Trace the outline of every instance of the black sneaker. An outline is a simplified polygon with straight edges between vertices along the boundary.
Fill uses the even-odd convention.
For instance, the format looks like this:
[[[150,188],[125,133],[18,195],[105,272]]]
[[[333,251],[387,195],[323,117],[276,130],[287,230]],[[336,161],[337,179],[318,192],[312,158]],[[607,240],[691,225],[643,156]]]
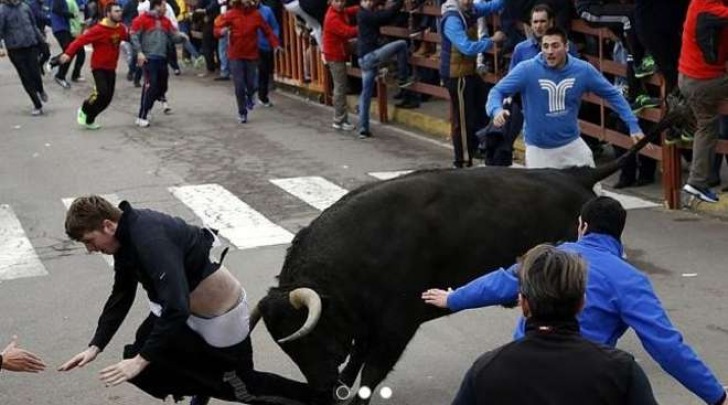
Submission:
[[[210,397],[206,396],[198,395],[196,395],[192,397],[189,405],[207,405],[210,401]]]
[[[713,203],[718,203],[719,199],[718,195],[711,190],[710,189],[697,186],[686,183],[682,190],[687,193],[694,197],[706,202]]]
[[[643,58],[642,63],[638,66],[634,66],[634,76],[637,78],[641,78],[652,75],[657,71],[657,67],[654,60],[651,56],[647,56]]]
[[[419,108],[421,104],[417,101],[410,98],[405,98],[405,99],[395,104],[395,107],[403,109],[410,109]]]
[[[47,103],[49,98],[48,97],[47,93],[43,91],[39,92],[38,91],[38,95],[41,100],[43,103]]]
[[[370,131],[368,130],[360,130],[359,133],[358,138],[361,139],[366,139],[371,137],[372,135]]]
[[[129,81],[133,81],[134,76],[134,72],[130,71],[129,71],[126,76],[126,80]]]
[[[399,89],[400,88],[405,88],[410,87],[413,83],[414,85],[415,80],[414,76],[410,76],[398,82]]]
[[[70,82],[69,84],[67,80],[57,77],[54,78],[54,79],[56,83],[65,89],[69,89],[71,87]]]

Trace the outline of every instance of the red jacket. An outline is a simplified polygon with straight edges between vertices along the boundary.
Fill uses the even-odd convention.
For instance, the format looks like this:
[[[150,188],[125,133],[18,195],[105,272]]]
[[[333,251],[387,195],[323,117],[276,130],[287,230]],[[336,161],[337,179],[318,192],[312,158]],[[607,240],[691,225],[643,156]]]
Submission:
[[[105,19],[93,26],[81,35],[76,38],[66,49],[64,53],[70,56],[75,55],[81,48],[87,44],[92,44],[93,50],[90,64],[92,69],[101,69],[115,71],[119,57],[120,42],[129,40],[129,36],[127,28],[123,24],[119,24],[115,27],[110,27],[107,19]]]
[[[224,14],[219,16],[215,21],[214,33],[216,37],[221,37],[223,28],[228,27],[230,34],[230,38],[227,52],[229,59],[244,60],[256,60],[259,58],[258,39],[258,30],[262,30],[270,43],[272,48],[276,48],[280,46],[278,39],[270,27],[256,8],[235,6],[231,8]]]
[[[728,60],[728,6],[721,0],[692,0],[689,6],[683,30],[681,51],[679,61],[679,72],[693,79],[709,80],[726,75],[726,68],[725,64]]]
[[[358,31],[357,27],[352,25],[351,21],[355,16],[359,8],[358,6],[354,6],[346,8],[342,11],[338,11],[330,6],[325,14],[323,33],[323,51],[325,60],[333,62],[346,62],[348,58],[346,47],[349,40],[357,37]]]

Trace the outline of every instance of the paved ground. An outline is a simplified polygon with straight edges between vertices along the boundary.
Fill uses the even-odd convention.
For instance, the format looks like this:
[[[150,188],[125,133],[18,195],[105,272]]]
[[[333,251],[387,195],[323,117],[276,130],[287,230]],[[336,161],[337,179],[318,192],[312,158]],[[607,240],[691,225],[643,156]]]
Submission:
[[[21,229],[13,235],[8,222],[3,222],[5,232],[0,232],[0,252],[0,272],[41,268],[34,276],[0,281],[0,343],[18,333],[22,345],[42,355],[51,369],[37,376],[3,373],[0,379],[0,402],[7,404],[157,404],[130,386],[105,389],[96,378],[97,371],[118,359],[122,345],[131,339],[135,325],[145,314],[145,302],[139,298],[124,327],[98,361],[75,373],[61,375],[53,369],[86,346],[111,283],[109,264],[67,240],[63,233],[64,199],[88,193],[111,194],[140,206],[164,210],[198,223],[206,216],[226,221],[219,212],[196,213],[193,206],[172,194],[169,187],[219,185],[217,196],[229,195],[291,234],[310,222],[320,210],[270,180],[319,176],[327,187],[334,185],[347,190],[375,180],[372,173],[449,166],[450,151],[435,140],[374,125],[375,138],[359,142],[351,133],[339,133],[330,128],[330,110],[274,92],[274,109],[255,109],[247,126],[236,124],[231,85],[187,75],[172,78],[170,96],[175,114],[166,117],[155,111],[152,128],[139,129],[132,125],[140,92],[119,77],[117,99],[99,121],[105,128],[93,133],[75,126],[75,110],[90,89],[88,82],[65,92],[46,78],[50,99],[44,118],[29,117],[30,105],[7,59],[0,59],[0,201],[6,218],[12,214]],[[728,379],[728,356],[724,348],[728,330],[725,300],[728,226],[720,221],[686,212],[670,212],[653,208],[631,210],[625,240],[631,260],[650,275],[673,321],[683,330],[686,338],[723,379]],[[454,395],[464,371],[478,354],[509,341],[517,311],[495,308],[462,313],[424,325],[385,384],[395,392],[391,400],[376,399],[373,404],[447,404]],[[252,243],[258,247],[233,249],[227,263],[248,290],[250,302],[256,302],[273,284],[285,254],[286,244]],[[647,371],[661,404],[696,404],[701,403],[654,364],[631,334],[619,346],[636,354]],[[296,368],[276,346],[262,327],[253,334],[258,368],[300,378]]]

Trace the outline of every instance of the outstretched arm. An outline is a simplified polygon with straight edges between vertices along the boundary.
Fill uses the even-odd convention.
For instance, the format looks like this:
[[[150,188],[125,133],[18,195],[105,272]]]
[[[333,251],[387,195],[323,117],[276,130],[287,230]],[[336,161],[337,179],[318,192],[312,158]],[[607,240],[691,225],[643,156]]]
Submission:
[[[33,353],[26,350],[22,349],[17,346],[17,336],[13,336],[11,341],[0,354],[0,369],[16,372],[26,372],[37,373],[44,370],[46,365],[38,356]]]

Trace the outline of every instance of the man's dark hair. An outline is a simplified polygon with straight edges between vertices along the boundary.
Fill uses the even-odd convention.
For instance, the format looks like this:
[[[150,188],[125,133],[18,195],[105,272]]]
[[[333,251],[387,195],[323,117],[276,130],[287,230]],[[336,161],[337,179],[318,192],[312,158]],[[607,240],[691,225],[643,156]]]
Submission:
[[[76,198],[69,208],[66,215],[65,226],[66,234],[73,240],[80,241],[86,233],[102,229],[104,220],[110,220],[118,223],[122,214],[121,210],[102,197],[95,195]]]
[[[566,31],[565,31],[561,28],[557,26],[555,26],[547,29],[541,39],[546,36],[560,36],[563,43],[566,44],[568,40]]]
[[[150,0],[150,10],[152,10],[155,8],[164,4],[165,0]]]
[[[620,239],[626,223],[626,211],[618,201],[610,197],[604,196],[600,196],[589,201],[583,205],[580,215],[583,221],[588,224],[587,233],[598,233],[610,235],[619,240]]]
[[[113,1],[108,3],[107,4],[105,7],[105,11],[104,9],[105,15],[108,14],[109,14],[114,7],[120,7],[122,6],[118,3]]]
[[[555,16],[553,9],[548,5],[543,3],[539,3],[541,4],[536,4],[531,10],[531,11],[529,15],[530,19],[532,19],[534,13],[539,12],[546,12],[548,21],[549,20],[554,20]]]
[[[520,291],[522,298],[528,302],[529,316],[536,320],[567,320],[572,319],[579,313],[586,289],[586,262],[577,254],[563,251],[546,243],[535,247],[528,251],[522,261],[519,275],[520,281]]]

